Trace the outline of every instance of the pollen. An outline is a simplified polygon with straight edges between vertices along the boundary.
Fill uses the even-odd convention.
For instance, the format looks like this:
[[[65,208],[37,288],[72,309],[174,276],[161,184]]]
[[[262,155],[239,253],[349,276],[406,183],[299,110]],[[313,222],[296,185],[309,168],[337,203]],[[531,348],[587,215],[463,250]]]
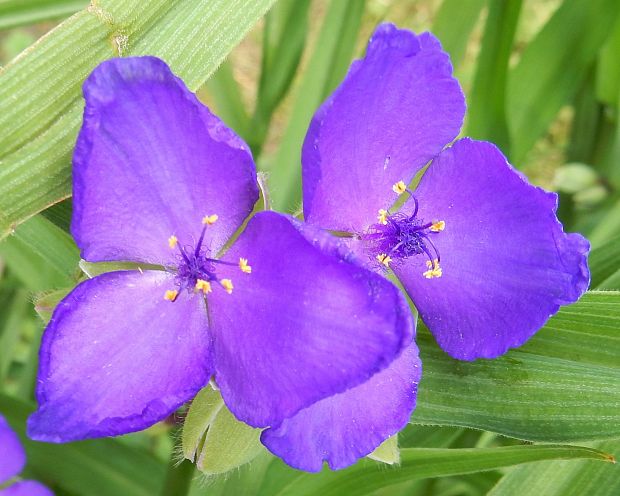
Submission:
[[[168,244],[171,249],[173,249],[177,246],[178,242],[178,238],[176,236],[172,235],[168,238]]]
[[[176,290],[166,290],[166,291],[164,295],[164,299],[171,302],[175,301],[178,295],[178,291]]]
[[[203,216],[202,222],[204,225],[208,225],[209,226],[214,224],[218,219],[218,215],[216,214],[211,214],[213,215],[208,215],[204,217]]]
[[[403,180],[399,181],[393,185],[392,189],[396,194],[400,195],[404,193],[407,189],[407,185],[406,185]]]
[[[376,257],[378,261],[384,265],[384,266],[389,267],[389,264],[392,260],[392,258],[386,254],[382,253],[384,254],[380,254]]]
[[[383,225],[387,225],[387,221],[388,211],[384,209],[380,209],[378,212],[378,221]]]
[[[207,281],[202,279],[198,279],[196,280],[195,289],[197,291],[202,291],[204,295],[205,294],[212,292],[212,288],[211,283]]]
[[[433,223],[430,227],[430,231],[435,232],[440,232],[444,230],[446,225],[445,221],[441,220]]]
[[[438,259],[434,259],[433,262],[429,261],[426,263],[429,270],[425,271],[423,275],[426,279],[438,278],[442,276],[442,269],[440,266]]]
[[[249,274],[252,272],[252,267],[248,264],[248,260],[244,258],[240,258],[239,261],[239,268],[240,268],[242,272]]]
[[[231,280],[229,279],[222,279],[220,282],[221,286],[225,289],[228,294],[232,294],[233,290],[233,284]]]

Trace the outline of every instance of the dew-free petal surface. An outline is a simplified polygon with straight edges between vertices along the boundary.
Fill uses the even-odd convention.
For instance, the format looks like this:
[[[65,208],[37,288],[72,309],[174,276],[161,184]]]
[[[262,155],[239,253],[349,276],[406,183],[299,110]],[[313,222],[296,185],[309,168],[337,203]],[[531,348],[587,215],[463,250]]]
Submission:
[[[16,433],[11,428],[3,416],[0,414],[0,485],[20,473],[25,465],[26,461],[26,457],[25,452]]]
[[[43,336],[37,386],[38,409],[28,420],[28,434],[35,440],[61,442],[126,433],[143,429],[164,418],[193,396],[208,382],[212,369],[207,319],[203,299],[182,292],[174,303],[163,299],[166,290],[174,287],[174,278],[167,273],[152,271],[128,271],[107,273],[82,283],[59,303]]]
[[[419,170],[459,133],[465,110],[464,97],[457,80],[452,77],[452,68],[448,56],[429,32],[418,36],[406,30],[399,30],[391,24],[381,24],[370,40],[365,58],[353,63],[344,81],[319,109],[312,120],[304,143],[302,157],[303,171],[304,214],[307,221],[327,229],[361,231],[376,221],[378,209],[389,207],[396,199],[391,185],[401,180],[410,181]]]
[[[213,332],[216,379],[226,404],[237,417],[253,426],[275,425],[314,402],[362,383],[379,370],[383,369],[412,341],[413,325],[409,309],[397,288],[384,278],[357,265],[335,237],[282,215],[272,212],[261,212],[253,217],[245,230],[223,259],[233,262],[244,256],[253,269],[250,275],[231,268],[229,273],[234,285],[233,294],[215,290],[207,297]]]
[[[576,301],[587,288],[589,281],[587,262],[589,243],[580,234],[565,234],[556,216],[557,195],[530,185],[524,177],[510,166],[501,152],[493,144],[463,139],[445,151],[431,164],[414,193],[420,204],[418,217],[427,221],[444,220],[446,224],[443,232],[431,236],[441,255],[442,277],[427,279],[421,275],[426,269],[424,256],[414,256],[392,267],[419,310],[420,315],[443,349],[453,357],[466,360],[497,357],[513,347],[519,346],[532,336],[561,305]],[[410,209],[411,200],[404,209]]]
[[[249,214],[258,196],[255,168],[248,147],[197,99],[160,59],[152,57],[111,59],[100,64],[84,83],[85,108],[83,125],[78,138],[73,160],[74,190],[72,232],[85,260],[92,261],[127,260],[151,263],[173,262],[175,253],[168,249],[167,239],[174,234],[183,245],[194,245],[201,232],[201,219],[206,215],[217,214],[220,220],[208,230],[205,240],[215,253]]]
[[[416,344],[412,343],[389,367],[376,374],[363,384],[320,401],[285,420],[279,427],[264,430],[260,439],[266,447],[290,465],[301,470],[316,472],[321,470],[325,460],[333,470],[345,468],[370,453],[386,439],[400,431],[407,423],[415,406],[417,388],[421,375],[421,365]]]

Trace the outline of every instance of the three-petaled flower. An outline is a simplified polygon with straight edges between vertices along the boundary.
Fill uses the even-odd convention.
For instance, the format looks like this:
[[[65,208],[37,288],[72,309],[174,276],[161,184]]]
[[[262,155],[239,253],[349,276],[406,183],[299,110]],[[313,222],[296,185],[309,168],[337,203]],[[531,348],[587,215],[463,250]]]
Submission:
[[[213,376],[227,405],[238,418],[267,432],[303,409],[364,382],[393,361],[412,340],[413,326],[408,306],[399,291],[381,276],[361,266],[341,242],[316,228],[275,212],[258,212],[243,226],[259,196],[255,167],[247,145],[205,108],[160,59],[146,57],[110,60],[100,65],[86,81],[84,121],[74,155],[74,213],[71,229],[84,259],[91,262],[129,261],[147,265],[132,270],[109,272],[81,283],[59,303],[43,336],[37,387],[38,410],[29,418],[28,433],[34,439],[57,442],[120,434],[148,427],[193,397]]]
[[[311,123],[303,146],[303,211],[306,222],[346,237],[359,257],[380,273],[390,268],[409,294],[421,317],[444,350],[453,357],[465,360],[496,357],[529,339],[560,306],[577,300],[590,283],[587,265],[588,242],[579,234],[565,234],[556,216],[557,196],[532,186],[508,162],[493,144],[463,139],[444,149],[458,135],[465,111],[464,96],[453,74],[449,58],[431,33],[417,35],[385,23],[378,27],[369,43],[365,58],[353,63],[344,81],[318,110]],[[368,448],[370,434],[382,439],[398,431],[409,419],[413,407],[412,392],[420,377],[416,351],[406,352],[388,368],[363,385],[307,409],[306,418],[295,417],[263,435],[263,442],[275,453],[308,470],[317,470],[323,458],[341,461],[345,458],[337,441],[343,429],[335,419],[339,414],[350,420],[347,429],[351,445]],[[414,192],[407,185],[432,160]],[[393,205],[401,194],[408,198],[400,209]],[[308,449],[302,453],[295,447],[306,443]]]

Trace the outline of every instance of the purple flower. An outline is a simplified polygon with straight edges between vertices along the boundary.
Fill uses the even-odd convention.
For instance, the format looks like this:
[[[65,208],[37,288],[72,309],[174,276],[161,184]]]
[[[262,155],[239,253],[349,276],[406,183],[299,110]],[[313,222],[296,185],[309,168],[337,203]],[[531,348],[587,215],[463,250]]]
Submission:
[[[3,416],[0,414],[0,487],[6,486],[4,489],[0,489],[0,496],[53,496],[53,493],[47,488],[38,482],[30,480],[23,480],[7,485],[8,481],[18,475],[23,469],[26,463],[26,454],[22,446],[18,437],[8,424]]]
[[[465,110],[465,101],[458,82],[453,78],[450,60],[429,32],[418,36],[386,23],[378,27],[369,43],[365,59],[354,62],[342,84],[317,112],[310,125],[303,148],[303,192],[305,221],[321,228],[349,234],[353,250],[379,273],[391,268],[413,300],[423,320],[446,352],[458,359],[494,358],[527,341],[562,304],[575,302],[588,287],[587,241],[579,234],[565,234],[555,215],[557,196],[530,185],[523,176],[514,170],[494,144],[463,139],[443,150],[459,133]],[[263,434],[263,441],[273,452],[306,469],[318,469],[322,453],[335,453],[334,436],[350,435],[361,446],[372,436],[381,437],[407,421],[415,403],[413,396],[420,370],[416,351],[411,350],[365,384],[321,402]],[[414,193],[406,185],[432,159]],[[400,193],[408,196],[402,208],[393,206]],[[339,417],[352,420],[344,426]]]
[[[561,305],[576,301],[589,285],[587,262],[588,242],[579,234],[565,234],[555,214],[558,196],[530,185],[524,176],[514,170],[494,144],[463,139],[444,149],[459,133],[465,110],[465,101],[457,81],[452,77],[449,59],[429,32],[418,36],[389,24],[379,26],[368,45],[366,58],[353,64],[345,80],[314,116],[303,147],[304,211],[306,221],[325,229],[347,231],[356,235],[356,251],[379,268],[390,267],[402,283],[439,345],[453,357],[465,360],[496,357],[526,342]],[[406,186],[429,161],[433,160],[414,193]],[[400,193],[408,197],[402,208],[392,207]]]
[[[34,439],[60,442],[120,434],[142,429],[162,419],[196,394],[214,375],[226,404],[237,417],[255,427],[277,426],[303,409],[365,382],[392,362],[412,341],[413,325],[408,306],[399,291],[385,279],[361,266],[340,241],[316,228],[271,211],[255,214],[233,244],[234,235],[251,213],[258,196],[255,168],[246,144],[204,107],[160,59],[144,57],[112,60],[102,63],[84,83],[86,109],[74,156],[74,215],[71,229],[84,258],[90,262],[129,261],[150,264],[140,270],[110,272],[79,284],[57,307],[42,339],[37,390],[38,409],[28,420],[29,435]]]

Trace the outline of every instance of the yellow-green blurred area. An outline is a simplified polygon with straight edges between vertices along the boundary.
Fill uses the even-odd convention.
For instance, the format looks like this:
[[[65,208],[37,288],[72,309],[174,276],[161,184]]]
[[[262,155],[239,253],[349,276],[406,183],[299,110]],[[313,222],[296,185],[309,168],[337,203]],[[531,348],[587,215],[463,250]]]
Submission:
[[[605,454],[619,456],[620,368],[620,155],[620,0],[92,0],[0,0],[0,341],[0,410],[25,442],[29,461],[23,476],[43,481],[59,495],[226,495],[271,496],[326,495],[420,496],[589,495],[612,496],[620,495],[620,472]],[[197,468],[183,458],[181,431],[187,408],[142,433],[56,446],[26,440],[25,419],[33,409],[39,344],[44,327],[58,301],[78,282],[94,275],[95,267],[82,261],[69,231],[71,212],[71,154],[82,117],[82,79],[102,60],[118,55],[154,54],[163,58],[200,98],[250,145],[276,210],[299,214],[301,205],[301,146],[312,114],[341,81],[353,59],[361,57],[376,25],[387,21],[416,32],[433,31],[449,54],[469,105],[462,135],[496,142],[514,166],[536,184],[559,193],[559,216],[567,231],[581,231],[591,242],[591,290],[579,303],[561,310],[527,345],[497,360],[460,364],[441,353],[421,324],[418,331],[425,373],[412,423],[353,468],[309,476],[288,468],[257,443],[243,451],[238,425],[216,392],[209,390],[205,408],[217,420],[192,419],[192,452],[200,461]],[[89,29],[101,8],[120,21]],[[580,401],[580,410],[563,406],[571,400]],[[543,421],[555,423],[554,433],[542,427]],[[223,32],[215,46],[210,32]],[[114,44],[127,33],[125,45]]]

